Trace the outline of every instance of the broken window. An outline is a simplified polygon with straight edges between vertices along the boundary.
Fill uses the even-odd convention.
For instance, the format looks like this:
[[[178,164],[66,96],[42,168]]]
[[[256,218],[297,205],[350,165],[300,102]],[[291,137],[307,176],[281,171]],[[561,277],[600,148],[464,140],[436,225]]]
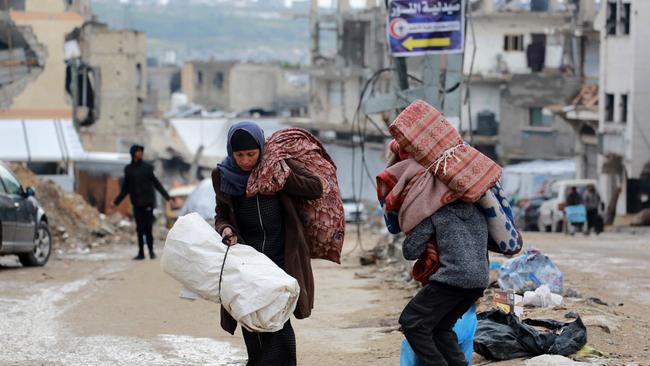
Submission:
[[[608,122],[613,122],[614,118],[614,95],[612,94],[607,93],[605,96],[605,121]]]
[[[347,65],[351,65],[365,67],[365,39],[367,34],[369,34],[370,23],[367,21],[353,21],[349,20],[344,22],[343,27],[343,42],[342,46],[343,56]]]
[[[607,34],[610,35],[616,35],[617,21],[617,5],[619,5],[615,2],[608,2],[607,5],[607,19],[606,24]]]
[[[524,51],[524,35],[520,34],[516,34],[518,35],[505,35],[504,38],[504,51]]]
[[[136,66],[136,88],[139,90],[143,89],[142,88],[143,75],[142,74],[142,67],[140,63],[137,63]]]
[[[223,88],[225,78],[224,77],[224,73],[222,72],[216,72],[213,79],[213,83],[214,87],[218,90],[222,90]]]
[[[621,97],[620,103],[620,107],[621,119],[620,118],[621,123],[627,123],[628,105],[628,95],[626,94],[622,94]]]
[[[622,9],[620,22],[621,24],[621,30],[623,35],[629,35],[630,33],[630,8],[631,4],[629,3],[626,3],[622,4]]]
[[[84,64],[78,65],[69,63],[66,67],[66,75],[65,88],[67,92],[72,98],[77,114],[73,117],[78,120],[80,126],[91,126],[99,117],[99,111],[95,103],[96,93],[97,87],[100,83],[99,78],[99,71]]]
[[[169,83],[169,87],[170,93],[174,93],[180,91],[181,89],[181,73],[180,71],[176,71],[172,76]]]
[[[540,107],[533,107],[529,109],[529,122],[530,126],[537,127],[549,127],[553,125],[553,116],[552,112],[544,108]]]

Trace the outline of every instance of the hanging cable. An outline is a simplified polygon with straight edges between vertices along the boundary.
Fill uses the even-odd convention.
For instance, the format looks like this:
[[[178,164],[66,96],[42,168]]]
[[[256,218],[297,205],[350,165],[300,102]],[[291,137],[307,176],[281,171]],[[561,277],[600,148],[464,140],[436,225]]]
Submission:
[[[470,31],[472,39],[472,53],[468,75],[465,81],[465,87],[466,91],[464,101],[468,108],[468,139],[469,144],[472,144],[473,140],[472,111],[471,106],[470,86],[473,75],[473,71],[477,48],[476,38],[472,14],[472,9],[468,2],[467,4],[466,11],[466,18],[469,22],[470,26]]]

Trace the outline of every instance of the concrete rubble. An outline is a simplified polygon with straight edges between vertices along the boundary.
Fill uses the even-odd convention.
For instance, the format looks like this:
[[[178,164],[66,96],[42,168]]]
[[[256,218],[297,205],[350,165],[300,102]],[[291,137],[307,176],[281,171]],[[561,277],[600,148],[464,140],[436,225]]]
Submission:
[[[96,208],[92,206],[80,195],[76,193],[66,193],[52,181],[43,181],[26,167],[15,163],[11,168],[25,186],[32,186],[36,192],[36,198],[45,211],[49,221],[50,231],[53,236],[56,250],[67,251],[87,252],[91,249],[109,244],[130,243],[133,237],[133,230],[123,216],[119,214],[115,214],[109,217],[99,213]]]

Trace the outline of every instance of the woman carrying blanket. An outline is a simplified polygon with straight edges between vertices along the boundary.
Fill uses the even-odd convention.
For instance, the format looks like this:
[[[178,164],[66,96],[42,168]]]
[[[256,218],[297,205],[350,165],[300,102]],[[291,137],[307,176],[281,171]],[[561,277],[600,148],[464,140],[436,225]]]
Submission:
[[[255,122],[239,122],[231,127],[228,134],[228,156],[211,174],[216,197],[216,206],[215,229],[229,245],[243,244],[248,245],[266,255],[281,268],[297,280],[300,286],[300,295],[294,315],[299,319],[308,317],[313,307],[314,296],[313,276],[310,261],[310,252],[304,234],[304,229],[297,207],[301,200],[311,200],[320,198],[323,191],[321,180],[295,161],[287,159],[287,164],[291,169],[291,173],[284,186],[283,190],[273,195],[258,195],[246,197],[246,190],[250,174],[260,162],[264,148],[264,132]],[[283,329],[273,333],[255,333],[242,328],[248,355],[248,365],[253,366],[279,365],[296,365],[296,344],[294,331],[288,320]],[[233,335],[238,323],[221,307],[221,327]]]

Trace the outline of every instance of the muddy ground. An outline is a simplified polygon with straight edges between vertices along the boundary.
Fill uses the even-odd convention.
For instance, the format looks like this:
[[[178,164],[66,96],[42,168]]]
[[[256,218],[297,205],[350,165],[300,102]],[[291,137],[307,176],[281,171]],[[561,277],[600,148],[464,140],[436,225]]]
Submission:
[[[56,253],[45,268],[21,268],[14,257],[0,257],[0,365],[245,365],[245,349],[240,333],[230,336],[218,327],[218,305],[204,301],[191,302],[177,298],[181,286],[161,271],[159,260],[131,261],[136,248],[126,245],[111,245],[95,248],[89,253]],[[610,356],[598,360],[606,364],[650,363],[650,343],[647,336],[650,320],[647,309],[650,304],[650,236],[607,233],[597,237],[568,237],[552,234],[526,234],[527,246],[536,245],[558,264],[565,274],[565,286],[577,292],[582,298],[568,299],[565,308],[528,310],[524,316],[562,318],[569,311],[578,312],[588,326],[590,345]],[[361,266],[358,259],[360,250],[347,254],[354,246],[354,235],[349,235],[342,266],[315,260],[316,306],[310,319],[292,322],[297,333],[299,365],[398,365],[401,335],[397,330],[397,318],[403,306],[416,290],[405,282],[395,263]],[[369,248],[379,241],[378,236],[364,235],[363,247]],[[597,297],[609,305],[600,305],[587,301],[588,297]],[[523,359],[499,363],[505,365],[521,365]]]

